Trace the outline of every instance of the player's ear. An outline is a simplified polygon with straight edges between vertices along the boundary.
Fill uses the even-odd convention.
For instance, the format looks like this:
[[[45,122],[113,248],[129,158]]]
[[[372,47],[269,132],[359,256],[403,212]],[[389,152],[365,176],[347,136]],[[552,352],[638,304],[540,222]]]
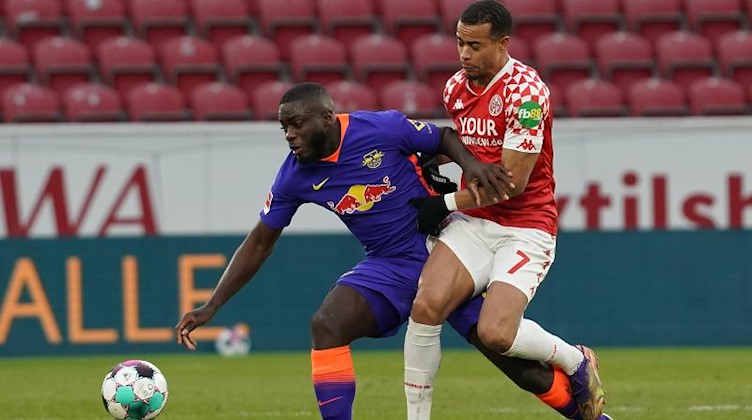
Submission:
[[[498,42],[498,48],[501,50],[507,50],[509,45],[510,37],[508,36],[503,36]]]

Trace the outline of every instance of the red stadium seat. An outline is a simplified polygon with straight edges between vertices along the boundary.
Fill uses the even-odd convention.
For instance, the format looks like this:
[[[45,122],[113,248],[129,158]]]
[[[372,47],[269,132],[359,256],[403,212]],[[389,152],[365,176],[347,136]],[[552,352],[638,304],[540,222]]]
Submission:
[[[635,83],[631,86],[628,96],[628,100],[632,115],[636,117],[645,116],[681,116],[688,115],[689,111],[685,101],[685,95],[681,86],[671,81],[651,78],[642,80]]]
[[[724,34],[719,40],[716,49],[718,62],[724,76],[733,79],[744,86],[752,86],[752,35],[747,31],[740,31]]]
[[[58,122],[62,121],[62,115],[60,111],[60,103],[57,94],[53,91],[42,86],[24,83],[10,87],[3,92],[2,99],[3,120],[6,122]]]
[[[448,79],[454,75],[461,67],[461,65],[456,46],[457,46],[456,38],[437,34],[432,35],[426,35],[416,40],[411,47],[412,53],[414,69],[419,81],[426,83],[438,92],[442,92]]]
[[[439,8],[443,24],[448,35],[454,36],[456,30],[456,26],[458,21],[465,9],[478,0],[439,0]]]
[[[65,115],[68,121],[83,122],[102,122],[107,121],[112,122],[124,120],[124,115],[119,95],[116,91],[106,86],[99,84],[80,84],[72,87],[66,91],[62,98]]]
[[[437,5],[435,0],[412,0],[408,1],[400,0],[380,0],[381,9],[383,17],[382,23],[386,32],[398,38],[406,45],[410,45],[422,35],[435,33],[440,31],[441,25]]]
[[[262,84],[282,79],[285,73],[280,57],[279,50],[275,44],[268,39],[258,36],[247,36],[237,37],[225,43],[222,52],[226,73],[230,81],[244,90],[249,98],[253,97],[253,91]]]
[[[165,76],[168,82],[177,86],[186,97],[190,97],[193,88],[201,84],[217,81],[221,73],[218,51],[212,43],[202,39],[188,36],[173,38],[165,42],[159,52]]]
[[[347,55],[345,46],[334,38],[318,35],[305,35],[293,40],[290,49],[290,61],[291,73],[294,80],[300,82],[306,81],[326,84],[345,79],[350,71],[347,62]]]
[[[359,110],[374,110],[378,109],[378,103],[376,94],[372,89],[365,85],[356,82],[346,81],[339,81],[326,86],[333,99],[335,106],[336,112],[351,112]]]
[[[133,88],[128,94],[128,98],[127,102],[131,121],[182,121],[186,119],[184,95],[177,89],[171,86],[155,83],[147,83]]]
[[[63,15],[62,2],[58,0],[8,0],[4,3],[8,30],[12,37],[20,41],[30,50],[40,41],[45,38],[62,35],[67,25]]]
[[[662,35],[656,45],[656,55],[663,76],[671,79],[681,85],[686,90],[694,80],[713,75],[715,68],[715,60],[712,54],[712,48],[710,42],[706,39],[688,32],[676,32]]]
[[[221,83],[208,83],[197,87],[193,90],[191,98],[191,104],[194,120],[199,121],[230,121],[249,120],[251,115],[248,105],[248,100],[246,95],[242,90],[235,86]]]
[[[280,51],[281,58],[286,61],[290,59],[290,44],[297,37],[314,33],[316,29],[315,1],[307,0],[259,0],[259,19],[264,34],[276,43]]]
[[[249,16],[248,8],[248,4],[246,0],[193,0],[192,5],[192,11],[193,19],[199,34],[203,37],[209,39],[217,48],[221,48],[227,41],[235,37],[249,34],[253,28],[253,23]]]
[[[394,109],[402,112],[412,118],[435,118],[443,115],[443,108],[441,104],[441,93],[424,84],[419,82],[406,80],[393,82],[385,86],[379,94],[382,109]]]
[[[744,88],[733,80],[711,77],[697,80],[692,83],[689,90],[689,100],[693,115],[744,115],[749,113],[745,100],[745,95]]]
[[[541,36],[534,45],[534,53],[538,68],[544,81],[553,83],[566,92],[569,84],[578,80],[590,78],[593,72],[593,64],[589,54],[589,48],[583,40],[574,36],[562,33]]]
[[[667,33],[679,30],[683,28],[685,24],[684,16],[681,12],[681,0],[623,0],[623,6],[626,20],[630,30],[638,33],[655,43],[659,37]]]
[[[567,88],[566,95],[566,99],[571,117],[617,117],[626,115],[622,94],[616,86],[608,82],[597,79],[575,81]]]
[[[551,109],[556,117],[567,117],[568,115],[566,107],[566,98],[565,96],[556,85],[551,84],[547,84],[549,91],[549,96]]]
[[[517,60],[529,65],[533,65],[534,61],[529,46],[523,39],[519,38],[511,39],[508,45],[508,51],[511,57],[515,58]]]
[[[276,121],[278,118],[279,103],[284,93],[293,87],[293,83],[278,81],[262,84],[254,91],[251,99],[255,120],[267,120]]]
[[[623,94],[626,94],[633,83],[639,80],[651,77],[655,74],[656,69],[654,63],[652,47],[648,40],[638,35],[627,32],[618,32],[601,37],[596,46],[596,55],[601,77],[612,82],[619,87]]]
[[[128,27],[128,21],[124,2],[120,0],[67,0],[67,9],[71,26],[76,36],[87,44],[91,51],[96,51],[99,44],[107,39],[124,35]]]
[[[513,17],[514,27],[512,33],[514,38],[521,38],[531,45],[541,36],[550,34],[557,31],[562,28],[562,22],[558,12],[555,0],[506,0],[502,3],[509,9]]]
[[[29,60],[29,55],[25,46],[21,44],[6,38],[0,38],[0,96],[6,88],[16,84],[29,82],[32,72]]]
[[[737,31],[743,28],[745,21],[742,12],[741,0],[685,0],[687,20],[691,29],[707,38],[713,43],[717,42],[720,37],[725,33]]]
[[[159,73],[156,58],[156,52],[151,45],[139,39],[126,37],[110,38],[100,44],[98,50],[98,58],[102,79],[114,87],[125,102],[128,98],[127,94],[134,86],[155,81]]]
[[[563,0],[563,8],[566,25],[570,32],[577,35],[587,42],[590,47],[594,48],[600,38],[606,35],[622,29],[624,24],[620,15],[619,0],[601,0],[597,1],[587,0]]]
[[[186,1],[182,0],[130,0],[131,4],[130,11],[131,11],[134,28],[140,37],[147,39],[158,51],[164,42],[172,38],[188,34],[189,24],[188,5]]]
[[[387,84],[395,81],[407,79],[409,74],[407,50],[402,42],[395,38],[385,35],[372,35],[359,38],[352,43],[350,49],[350,56],[352,60],[353,72],[355,79],[371,87],[374,91],[379,92]]]
[[[368,35],[375,32],[378,26],[378,21],[375,15],[371,0],[318,0],[318,8],[321,27],[325,34],[333,37],[337,39],[348,47],[356,39],[361,36]]]
[[[62,96],[67,88],[75,84],[90,81],[93,77],[94,69],[87,46],[71,38],[59,37],[51,37],[40,41],[33,50],[33,54],[38,80],[50,87]]]

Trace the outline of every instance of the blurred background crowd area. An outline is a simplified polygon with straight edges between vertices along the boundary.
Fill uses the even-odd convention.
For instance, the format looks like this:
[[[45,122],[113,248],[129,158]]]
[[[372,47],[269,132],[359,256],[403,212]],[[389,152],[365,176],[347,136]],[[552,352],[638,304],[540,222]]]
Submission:
[[[454,35],[456,21],[470,0],[0,0],[0,110],[4,122],[108,121],[274,120],[281,94],[298,81],[320,82],[330,89],[340,112],[358,109],[399,109],[413,117],[432,118],[445,116],[440,96],[445,80],[460,68]],[[747,30],[752,19],[752,0],[502,0],[513,14],[515,25],[509,48],[512,56],[535,67],[550,88],[556,117],[688,115],[744,115],[752,111],[752,38]]]

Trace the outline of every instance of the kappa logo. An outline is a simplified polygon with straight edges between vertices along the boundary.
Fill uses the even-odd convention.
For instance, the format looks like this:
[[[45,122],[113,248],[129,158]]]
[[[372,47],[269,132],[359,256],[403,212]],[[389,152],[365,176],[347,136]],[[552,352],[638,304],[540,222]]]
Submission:
[[[536,147],[530,139],[526,139],[516,148],[523,150],[529,151],[533,150],[537,150]]]
[[[464,109],[464,105],[461,99],[457,98],[453,106],[453,110],[460,110]]]

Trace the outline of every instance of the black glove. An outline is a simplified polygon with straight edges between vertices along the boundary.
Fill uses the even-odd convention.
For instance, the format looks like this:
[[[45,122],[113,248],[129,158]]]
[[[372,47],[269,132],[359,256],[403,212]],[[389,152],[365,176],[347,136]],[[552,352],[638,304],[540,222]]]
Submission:
[[[430,196],[410,199],[409,204],[418,209],[418,215],[417,222],[419,231],[425,234],[436,236],[440,233],[444,226],[444,219],[451,213],[447,208],[444,197],[440,196]]]
[[[418,162],[422,170],[423,177],[431,188],[439,194],[448,194],[457,191],[457,184],[451,181],[448,177],[441,175],[436,155],[420,154]]]

